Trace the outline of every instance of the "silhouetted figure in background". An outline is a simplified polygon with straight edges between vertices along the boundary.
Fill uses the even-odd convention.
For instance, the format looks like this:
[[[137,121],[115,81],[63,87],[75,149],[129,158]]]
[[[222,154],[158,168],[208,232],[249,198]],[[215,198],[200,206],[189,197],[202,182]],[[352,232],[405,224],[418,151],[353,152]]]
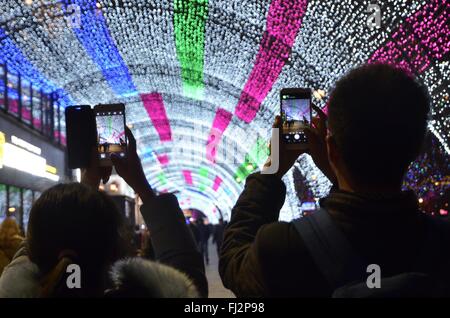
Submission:
[[[199,252],[201,251],[200,246],[201,239],[200,238],[200,232],[197,225],[195,220],[191,219],[188,226],[191,232],[196,243],[197,248]]]
[[[204,223],[204,219],[203,218],[199,218],[196,220],[196,224],[199,231],[199,235],[200,251],[202,254],[204,258],[206,265],[209,265],[209,260],[208,243],[211,232],[209,226]]]
[[[24,239],[21,235],[21,232],[18,225],[16,221],[13,217],[6,217],[0,226],[0,276],[3,271],[4,267],[8,265],[19,248],[20,245]]]
[[[214,226],[213,241],[216,245],[216,248],[218,256],[219,258],[220,252],[220,251],[223,239],[224,230],[225,226],[224,222],[222,218],[220,218],[219,221],[219,223]]]
[[[135,225],[134,230],[133,243],[134,247],[138,253],[140,253],[142,249],[143,235],[140,225]]]

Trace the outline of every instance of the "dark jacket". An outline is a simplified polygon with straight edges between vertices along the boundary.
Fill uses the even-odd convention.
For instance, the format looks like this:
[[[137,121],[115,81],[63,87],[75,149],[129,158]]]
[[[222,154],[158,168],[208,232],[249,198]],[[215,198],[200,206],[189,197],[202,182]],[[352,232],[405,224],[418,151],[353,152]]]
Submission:
[[[329,297],[333,292],[316,266],[297,231],[292,223],[278,222],[279,212],[284,202],[286,189],[284,183],[274,175],[253,174],[247,178],[246,186],[233,209],[230,223],[225,230],[219,264],[219,270],[225,287],[231,289],[237,296],[302,297],[316,296],[321,297]],[[404,192],[392,197],[377,198],[364,195],[335,190],[319,203],[329,212],[334,221],[351,243],[356,253],[367,262],[380,265],[384,277],[410,270],[421,247],[425,236],[424,214],[419,211],[416,196],[411,192]],[[444,259],[441,264],[444,271],[448,269],[450,255],[443,250]],[[450,224],[444,223],[446,247],[449,243]],[[437,266],[436,271],[443,269]]]
[[[190,230],[187,225],[183,213],[180,208],[176,196],[172,194],[162,194],[157,196],[151,201],[142,206],[141,212],[146,224],[150,231],[152,244],[156,260],[172,267],[187,275],[193,281],[202,297],[208,297],[208,283],[206,279],[203,259],[201,255],[198,251],[196,243]]]

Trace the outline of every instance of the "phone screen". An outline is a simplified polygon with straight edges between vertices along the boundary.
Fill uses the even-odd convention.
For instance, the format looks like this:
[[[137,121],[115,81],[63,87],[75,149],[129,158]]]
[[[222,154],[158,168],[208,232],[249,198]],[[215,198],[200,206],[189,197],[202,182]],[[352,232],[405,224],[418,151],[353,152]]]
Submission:
[[[310,92],[306,91],[303,93],[297,93],[295,94],[291,93],[281,94],[281,106],[282,128],[282,137],[285,142],[290,144],[303,143],[307,142],[306,136],[304,133],[304,128],[309,127],[311,122],[311,96]]]
[[[110,160],[111,153],[115,153],[121,157],[126,157],[126,146],[125,123],[125,115],[123,110],[104,110],[98,109],[96,112],[97,138],[99,156],[100,160]]]

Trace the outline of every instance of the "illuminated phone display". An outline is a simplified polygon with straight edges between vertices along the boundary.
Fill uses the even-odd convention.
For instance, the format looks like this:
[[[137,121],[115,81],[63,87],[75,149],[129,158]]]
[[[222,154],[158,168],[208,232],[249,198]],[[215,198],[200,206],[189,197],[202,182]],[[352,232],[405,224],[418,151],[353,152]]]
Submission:
[[[125,132],[125,119],[124,110],[103,110],[99,107],[96,112],[97,137],[98,151],[100,160],[110,160],[111,154],[115,153],[121,157],[126,157],[126,146],[127,144]]]
[[[291,144],[300,144],[308,142],[304,133],[304,129],[310,126],[312,114],[311,113],[311,96],[310,91],[302,90],[294,91],[293,88],[291,92],[282,91],[280,96],[281,100],[282,135],[284,142]]]

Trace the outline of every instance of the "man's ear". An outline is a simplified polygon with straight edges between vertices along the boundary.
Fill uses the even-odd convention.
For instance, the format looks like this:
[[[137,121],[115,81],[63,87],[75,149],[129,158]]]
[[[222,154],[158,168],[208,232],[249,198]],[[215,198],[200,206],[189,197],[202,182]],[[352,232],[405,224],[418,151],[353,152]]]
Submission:
[[[339,166],[340,158],[339,152],[336,144],[335,140],[332,135],[328,134],[326,137],[326,143],[328,156],[328,160],[331,166],[335,173],[336,174],[337,167]]]

